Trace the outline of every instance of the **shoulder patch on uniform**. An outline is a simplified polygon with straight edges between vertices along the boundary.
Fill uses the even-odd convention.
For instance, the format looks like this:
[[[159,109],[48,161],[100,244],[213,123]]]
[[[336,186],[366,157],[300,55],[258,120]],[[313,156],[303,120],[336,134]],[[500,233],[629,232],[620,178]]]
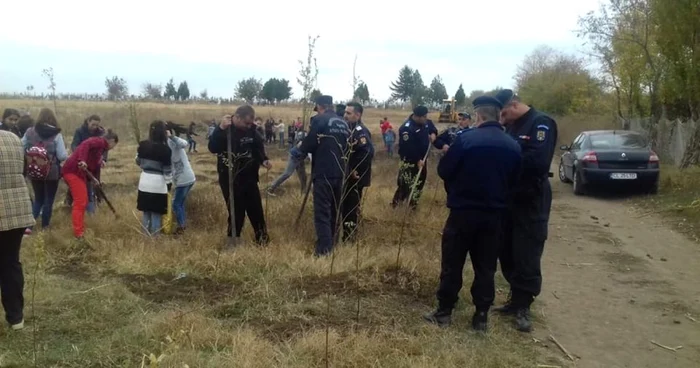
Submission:
[[[548,130],[550,130],[549,126],[545,125],[539,125],[535,128],[539,130],[541,129]]]
[[[361,139],[359,140],[362,145],[363,145],[367,144],[367,140],[366,137],[363,136],[359,138]]]
[[[541,142],[545,140],[546,138],[546,130],[542,129],[538,129],[537,132],[536,139]]]
[[[404,132],[402,135],[402,139],[405,141],[408,141],[409,139],[409,134],[408,132]]]

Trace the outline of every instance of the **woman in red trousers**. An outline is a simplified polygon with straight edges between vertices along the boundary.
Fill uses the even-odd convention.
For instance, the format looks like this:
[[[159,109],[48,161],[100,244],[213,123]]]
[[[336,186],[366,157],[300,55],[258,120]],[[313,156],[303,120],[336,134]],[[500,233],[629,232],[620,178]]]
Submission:
[[[107,133],[103,136],[90,138],[82,142],[65,162],[62,170],[63,178],[67,184],[73,199],[72,214],[72,220],[74,236],[78,239],[82,239],[84,234],[84,222],[85,210],[88,203],[88,198],[87,183],[89,179],[85,171],[95,174],[99,169],[103,159],[103,153],[115,147],[118,142],[118,136],[109,129]]]

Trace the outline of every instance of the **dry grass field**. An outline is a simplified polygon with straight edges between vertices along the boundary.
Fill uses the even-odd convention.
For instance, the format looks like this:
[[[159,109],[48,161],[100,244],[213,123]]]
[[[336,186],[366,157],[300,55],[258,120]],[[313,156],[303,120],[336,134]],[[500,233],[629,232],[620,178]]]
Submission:
[[[465,282],[453,327],[443,330],[422,323],[421,314],[432,309],[439,271],[440,233],[447,214],[442,187],[432,162],[418,212],[406,217],[404,210],[392,210],[388,205],[394,190],[398,163],[382,152],[377,133],[374,138],[377,149],[372,185],[366,193],[359,242],[339,246],[333,257],[317,259],[311,256],[315,239],[310,205],[299,227],[292,225],[302,201],[296,176],[283,184],[283,195],[263,199],[272,243],[267,248],[253,247],[249,222],[243,227],[246,244],[230,253],[219,250],[225,241],[226,209],[217,183],[215,157],[207,151],[203,124],[197,152],[189,156],[198,180],[187,202],[188,228],[186,235],[148,238],[139,233],[140,215],[135,209],[139,169],[133,162],[136,144],[128,126],[127,106],[110,103],[58,103],[58,116],[68,142],[75,128],[90,114],[101,115],[104,124],[120,133],[121,142],[111,154],[102,176],[105,190],[121,216],[117,219],[104,205],[88,220],[86,237],[93,249],[85,249],[72,240],[69,210],[61,205],[66,185],[61,185],[51,229],[24,239],[22,255],[26,278],[26,316],[28,328],[17,334],[0,327],[0,367],[136,367],[143,366],[178,367],[324,367],[353,367],[534,367],[539,363],[546,364],[531,337],[513,331],[508,320],[493,315],[489,333],[484,337],[470,332],[469,321],[472,311],[468,289],[472,270],[465,270]],[[142,133],[152,119],[166,119],[181,123],[205,121],[232,111],[232,107],[188,105],[140,104],[137,111]],[[261,188],[274,179],[285,168],[286,151],[270,145],[268,151],[274,166],[270,172],[261,171]],[[376,134],[380,117],[387,115],[396,128],[409,112],[368,109],[363,120]],[[561,141],[569,140],[580,129],[606,126],[604,122],[579,119],[560,121]],[[257,108],[258,116],[291,119],[301,115],[298,107]],[[37,101],[0,101],[1,107],[29,108],[35,117],[40,106]],[[499,274],[497,302],[505,300],[505,286]],[[401,258],[397,269],[398,238],[403,230]],[[536,327],[544,323],[535,303]]]

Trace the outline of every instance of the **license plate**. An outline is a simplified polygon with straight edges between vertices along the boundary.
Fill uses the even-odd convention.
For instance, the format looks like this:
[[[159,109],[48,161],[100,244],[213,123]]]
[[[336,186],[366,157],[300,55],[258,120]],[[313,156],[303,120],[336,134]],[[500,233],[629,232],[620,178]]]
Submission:
[[[632,180],[637,179],[637,174],[635,173],[613,173],[609,175],[611,179],[622,180]]]

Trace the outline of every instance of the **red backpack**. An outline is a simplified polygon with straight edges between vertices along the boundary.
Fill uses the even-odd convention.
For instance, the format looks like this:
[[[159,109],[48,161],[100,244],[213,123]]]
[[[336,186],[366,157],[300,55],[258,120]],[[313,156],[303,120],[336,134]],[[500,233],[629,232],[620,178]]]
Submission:
[[[48,152],[44,146],[43,142],[40,142],[28,149],[26,155],[26,175],[33,180],[46,180],[52,168],[52,161],[49,156]]]

